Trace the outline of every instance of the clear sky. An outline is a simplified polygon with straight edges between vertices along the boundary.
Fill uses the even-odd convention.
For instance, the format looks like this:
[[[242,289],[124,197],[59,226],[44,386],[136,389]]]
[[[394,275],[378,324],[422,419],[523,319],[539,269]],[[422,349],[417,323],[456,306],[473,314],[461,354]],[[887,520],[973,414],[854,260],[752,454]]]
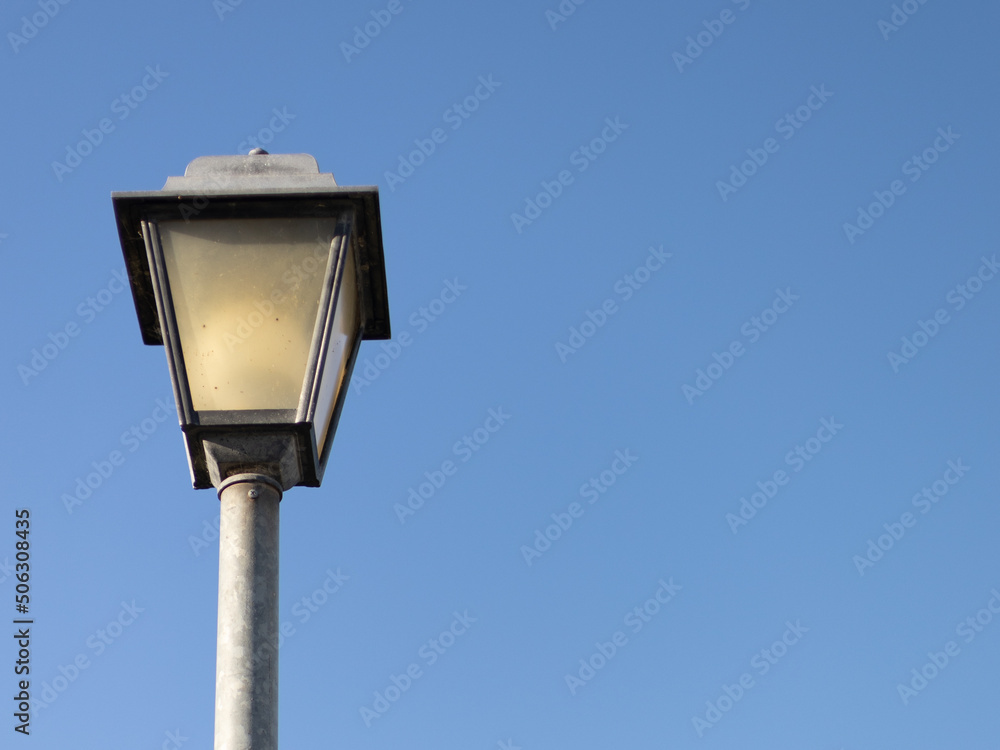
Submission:
[[[16,638],[0,649],[3,748],[203,748],[212,746],[218,558],[216,493],[192,490],[162,348],[142,345],[112,213],[111,191],[157,189],[199,155],[244,153],[259,144],[273,153],[309,153],[343,185],[379,185],[393,341],[364,343],[322,489],[293,488],[282,501],[280,738],[283,748],[581,748],[996,749],[1000,732],[1000,581],[996,353],[1000,338],[996,5],[959,0],[811,3],[711,0],[683,3],[556,0],[491,4],[397,0],[283,3],[261,0],[156,3],[11,0],[0,11],[4,161],[0,234],[4,488],[0,520],[0,615],[15,628],[16,509],[30,510],[31,736],[14,736]]]

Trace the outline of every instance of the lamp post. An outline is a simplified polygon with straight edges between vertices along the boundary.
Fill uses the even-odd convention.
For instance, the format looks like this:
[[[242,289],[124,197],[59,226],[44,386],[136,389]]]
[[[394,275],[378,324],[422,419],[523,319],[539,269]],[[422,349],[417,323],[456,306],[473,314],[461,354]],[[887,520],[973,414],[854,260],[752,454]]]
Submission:
[[[257,148],[247,156],[201,157],[190,163],[183,177],[170,177],[161,191],[113,193],[112,200],[141,331],[145,344],[164,345],[194,488],[216,488],[221,504],[218,631],[215,722],[215,750],[273,750],[277,749],[278,609],[278,506],[284,492],[294,486],[320,486],[361,340],[390,338],[390,329],[377,187],[338,187],[331,174],[321,174],[311,155],[271,155]]]

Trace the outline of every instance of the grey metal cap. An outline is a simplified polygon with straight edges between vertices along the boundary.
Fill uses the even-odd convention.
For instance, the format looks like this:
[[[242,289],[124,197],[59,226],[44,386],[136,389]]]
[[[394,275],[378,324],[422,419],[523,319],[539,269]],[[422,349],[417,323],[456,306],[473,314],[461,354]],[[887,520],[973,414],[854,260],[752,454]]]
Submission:
[[[243,156],[200,156],[188,164],[183,177],[168,177],[162,191],[212,193],[253,190],[281,190],[292,188],[328,189],[338,187],[332,173],[320,173],[316,159],[308,154],[280,154],[274,155],[265,152]]]

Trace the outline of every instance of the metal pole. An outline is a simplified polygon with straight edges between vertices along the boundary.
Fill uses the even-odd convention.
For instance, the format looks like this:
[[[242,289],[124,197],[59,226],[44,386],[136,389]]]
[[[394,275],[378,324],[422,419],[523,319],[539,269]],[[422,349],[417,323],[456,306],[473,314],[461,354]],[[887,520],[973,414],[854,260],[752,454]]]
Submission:
[[[282,494],[281,486],[272,478],[255,474],[243,474],[230,477],[219,485],[221,509],[217,659],[214,750],[277,750],[278,714],[278,642],[279,504]]]

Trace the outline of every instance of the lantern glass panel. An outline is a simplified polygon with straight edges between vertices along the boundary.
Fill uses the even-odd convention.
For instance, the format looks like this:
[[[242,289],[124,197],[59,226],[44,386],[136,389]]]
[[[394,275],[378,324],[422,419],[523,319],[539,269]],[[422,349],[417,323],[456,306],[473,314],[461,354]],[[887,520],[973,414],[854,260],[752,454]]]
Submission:
[[[158,230],[192,402],[195,411],[232,410],[296,409],[300,399],[320,301],[337,227],[336,218],[252,218],[235,220],[159,221]]]
[[[319,454],[322,455],[332,421],[338,394],[343,389],[348,362],[359,332],[360,305],[356,267],[353,253],[349,251],[345,255],[345,264],[337,299],[328,347],[324,361],[315,417],[317,421]]]

